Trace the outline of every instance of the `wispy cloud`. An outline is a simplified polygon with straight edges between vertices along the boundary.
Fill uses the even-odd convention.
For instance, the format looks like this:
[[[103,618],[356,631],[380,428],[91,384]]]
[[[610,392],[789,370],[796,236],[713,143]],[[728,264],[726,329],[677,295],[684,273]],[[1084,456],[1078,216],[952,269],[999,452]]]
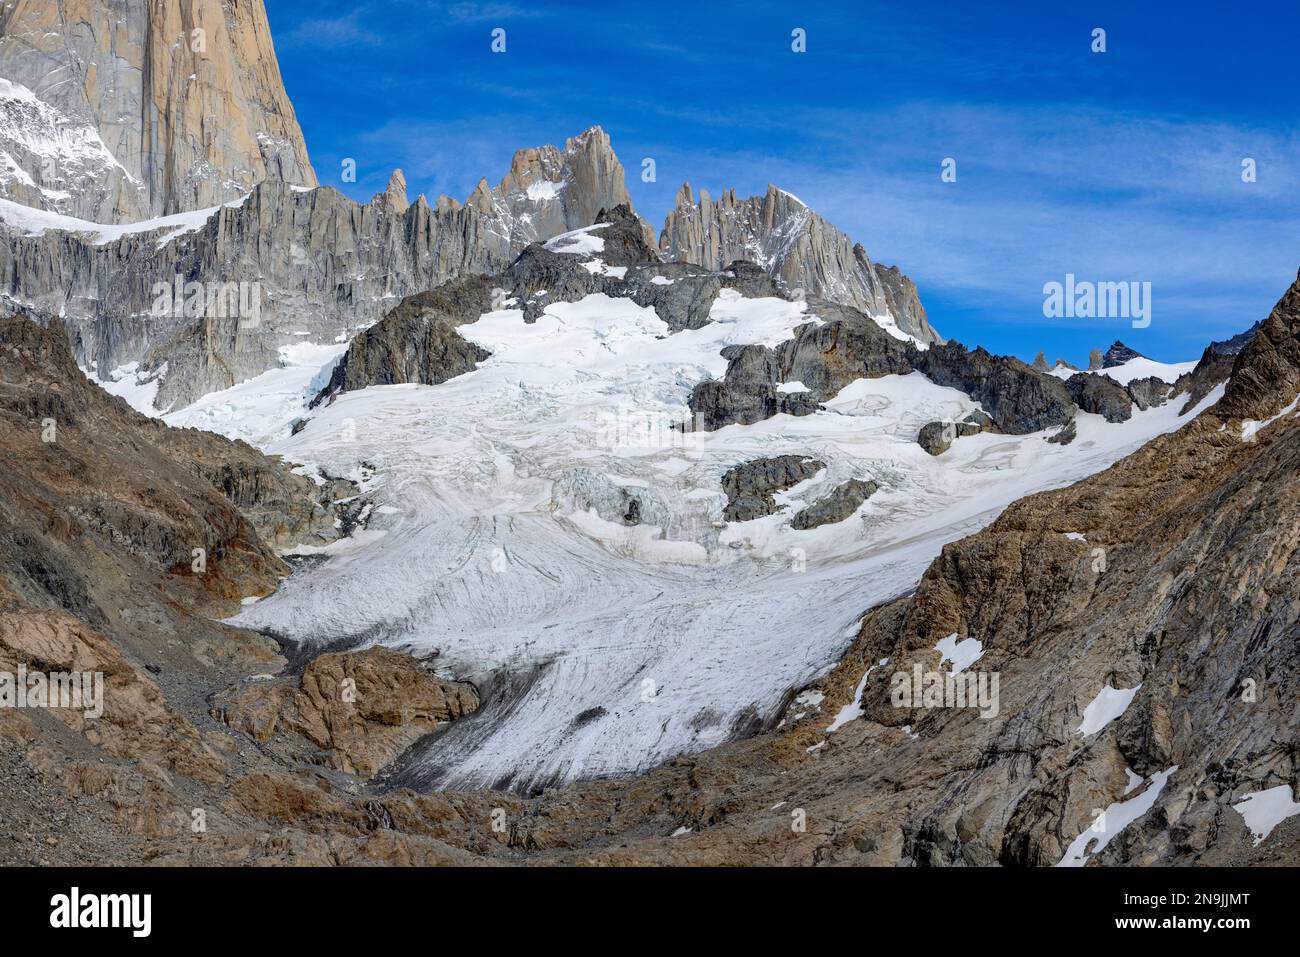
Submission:
[[[491,21],[503,21],[541,15],[541,11],[527,8],[508,3],[491,3],[461,2],[444,6],[444,11],[447,17],[455,22],[466,23],[477,23]]]
[[[1251,127],[1073,109],[1016,110],[917,102],[881,111],[808,113],[790,121],[790,134],[806,139],[800,155],[773,156],[753,151],[667,151],[656,158],[667,183],[630,185],[645,214],[660,216],[683,177],[714,192],[733,186],[743,195],[760,193],[769,180],[794,192],[864,246],[876,260],[898,264],[937,298],[977,305],[981,324],[1021,325],[1046,336],[1048,321],[1041,316],[1042,285],[1071,272],[1084,279],[1151,281],[1154,289],[1156,332],[1169,347],[1191,356],[1206,340],[1241,329],[1262,316],[1294,277],[1300,256],[1300,136]],[[945,156],[957,159],[957,182],[941,182],[939,165]],[[1241,158],[1257,160],[1258,182],[1242,182]]]
[[[369,11],[362,6],[343,16],[328,18],[313,18],[300,21],[280,39],[281,45],[334,50],[352,47],[378,47],[385,41],[382,36],[368,28],[365,24],[370,18]]]

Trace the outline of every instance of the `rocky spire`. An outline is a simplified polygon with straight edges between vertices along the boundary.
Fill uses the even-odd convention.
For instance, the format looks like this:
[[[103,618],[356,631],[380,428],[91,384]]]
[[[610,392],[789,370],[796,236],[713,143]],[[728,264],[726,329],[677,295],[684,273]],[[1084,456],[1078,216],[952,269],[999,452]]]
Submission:
[[[378,204],[390,212],[395,213],[403,213],[410,204],[407,197],[405,176],[401,169],[395,169],[391,175],[385,191],[376,195],[372,200],[372,204]]]
[[[601,210],[610,210],[620,206],[633,207],[626,187],[624,170],[612,148],[608,135],[598,126],[566,140],[563,149],[551,145],[517,150],[512,159],[510,170],[496,187],[490,187],[484,178],[466,201],[487,218],[489,231],[506,238],[516,253],[532,242],[543,241],[565,232],[591,225]],[[642,223],[648,243],[654,244],[653,229]]]

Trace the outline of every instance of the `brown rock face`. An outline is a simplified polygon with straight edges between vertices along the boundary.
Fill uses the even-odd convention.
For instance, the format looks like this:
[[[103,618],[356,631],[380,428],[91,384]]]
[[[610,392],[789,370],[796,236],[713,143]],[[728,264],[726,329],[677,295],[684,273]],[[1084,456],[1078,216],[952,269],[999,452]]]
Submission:
[[[1247,345],[1237,356],[1233,368],[1233,374],[1223,399],[1215,410],[1225,418],[1262,419],[1271,416],[1300,393],[1300,278],[1297,278]]]
[[[32,92],[40,103],[34,105],[0,97],[0,141],[19,143],[17,160],[40,188],[10,198],[96,222],[124,222],[215,205],[234,199],[267,177],[305,186],[317,185],[296,118],[283,87],[262,0],[61,0],[16,0],[0,10],[0,75]],[[26,138],[12,136],[13,129],[43,131],[70,124],[82,145],[71,159],[64,150],[51,167],[39,153],[20,147]]]
[[[330,766],[368,778],[380,771],[420,738],[435,731],[440,724],[463,717],[478,709],[479,695],[472,685],[440,679],[408,656],[378,646],[361,653],[323,654],[308,664],[296,690],[287,682],[256,682],[218,697],[214,712],[226,723],[266,743],[280,730],[290,732],[327,751]]]

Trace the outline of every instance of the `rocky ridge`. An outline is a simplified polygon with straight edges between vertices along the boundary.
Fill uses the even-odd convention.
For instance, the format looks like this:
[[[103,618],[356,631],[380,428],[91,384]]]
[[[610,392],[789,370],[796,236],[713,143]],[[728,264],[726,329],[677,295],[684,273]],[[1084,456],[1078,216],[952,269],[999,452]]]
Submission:
[[[890,321],[899,331],[926,343],[943,341],[929,323],[913,283],[896,268],[873,265],[865,250],[789,193],[770,185],[764,195],[742,200],[728,189],[716,201],[703,189],[697,199],[689,184],[683,184],[660,236],[659,247],[666,257],[720,270],[735,260],[751,261],[782,281],[794,294],[820,298],[859,309],[868,315]]]

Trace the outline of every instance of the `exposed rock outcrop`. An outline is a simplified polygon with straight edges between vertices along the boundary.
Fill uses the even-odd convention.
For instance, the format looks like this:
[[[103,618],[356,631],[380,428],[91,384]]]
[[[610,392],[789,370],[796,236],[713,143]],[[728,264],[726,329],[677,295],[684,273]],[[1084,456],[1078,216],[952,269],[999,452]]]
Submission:
[[[0,479],[0,505],[9,544],[2,557],[18,594],[31,603],[63,608],[98,628],[124,611],[119,602],[107,598],[120,574],[143,582],[158,579],[193,606],[225,605],[241,595],[267,593],[287,569],[266,544],[325,544],[339,537],[330,498],[353,491],[345,484],[322,487],[245,444],[195,430],[173,430],[136,412],[86,379],[75,365],[60,327],[41,327],[21,317],[0,320],[0,417],[4,418],[7,467]]]
[[[1224,397],[1214,409],[1223,418],[1261,420],[1270,417],[1300,394],[1300,278],[1299,276],[1236,357]]]
[[[852,479],[835,487],[831,492],[795,514],[790,523],[794,529],[806,530],[842,521],[850,517],[879,487],[876,482],[869,480]]]
[[[917,442],[930,455],[937,456],[948,450],[957,438],[974,435],[986,430],[995,430],[990,417],[978,411],[960,421],[937,421],[928,423],[919,430]]]
[[[1123,387],[1105,375],[1081,372],[1073,375],[1065,381],[1065,387],[1071,398],[1082,411],[1099,414],[1112,423],[1126,421],[1131,417],[1133,400]]]
[[[490,355],[488,351],[464,339],[455,331],[457,325],[471,321],[492,308],[492,286],[488,277],[472,276],[447,283],[432,290],[406,298],[382,320],[353,339],[346,353],[333,370],[330,381],[312,405],[338,393],[378,385],[408,383],[437,384],[472,370]]]
[[[774,493],[789,489],[800,482],[813,477],[825,467],[824,463],[809,457],[794,455],[784,455],[757,459],[735,466],[722,476],[722,487],[728,499],[723,515],[726,521],[747,521],[774,513],[777,509]]]
[[[1065,423],[1074,417],[1075,406],[1063,383],[1054,377],[1037,372],[1015,357],[993,356],[982,348],[969,351],[957,341],[931,346],[927,351],[917,353],[913,361],[916,367],[938,385],[960,389],[983,407],[999,430],[1008,434],[1025,434]]]
[[[1102,368],[1112,368],[1123,364],[1137,358],[1145,358],[1142,354],[1134,350],[1117,340],[1104,353],[1102,359]]]
[[[693,389],[689,402],[697,428],[710,432],[731,424],[747,425],[762,421],[776,414],[806,415],[816,411],[819,406],[811,391],[784,393],[778,392],[778,383],[784,380],[780,357],[773,349],[760,345],[735,345],[723,349],[721,355],[729,361],[724,380],[705,380]]]
[[[1201,358],[1191,372],[1181,375],[1174,384],[1171,394],[1171,398],[1187,396],[1182,408],[1183,413],[1195,407],[1218,385],[1228,379],[1234,368],[1236,354],[1220,352],[1210,345],[1204,352]]]
[[[366,778],[372,777],[422,737],[435,732],[441,724],[466,716],[479,708],[479,694],[472,684],[443,680],[408,655],[378,646],[361,652],[323,654],[307,664],[300,679],[255,680],[214,697],[212,715],[263,743],[271,742],[288,755],[303,757],[297,737],[325,753],[323,760],[331,767]]]
[[[751,424],[777,414],[808,415],[854,380],[911,372],[918,353],[910,344],[895,338],[859,310],[813,298],[806,303],[810,323],[797,327],[793,338],[773,349],[762,345],[730,346],[721,353],[729,363],[723,380],[702,382],[693,390],[689,403],[700,427],[712,431],[729,424]],[[804,392],[780,392],[781,383],[800,382],[809,389]]]
[[[1163,405],[1167,400],[1173,389],[1172,385],[1155,376],[1130,380],[1125,388],[1134,403],[1143,411],[1149,408]]]
[[[921,307],[914,284],[894,267],[875,267],[863,249],[792,195],[769,184],[766,194],[741,200],[729,189],[715,201],[702,189],[697,200],[688,183],[679,191],[675,208],[669,213],[658,244],[666,257],[720,270],[734,260],[750,260],[781,280],[788,289],[857,308],[870,316],[889,319],[902,331],[924,342],[940,341]]]
[[[1077,437],[1077,421],[1072,418],[1068,423],[1051,436],[1046,437],[1046,441],[1053,444],[1068,445],[1072,443]]]

